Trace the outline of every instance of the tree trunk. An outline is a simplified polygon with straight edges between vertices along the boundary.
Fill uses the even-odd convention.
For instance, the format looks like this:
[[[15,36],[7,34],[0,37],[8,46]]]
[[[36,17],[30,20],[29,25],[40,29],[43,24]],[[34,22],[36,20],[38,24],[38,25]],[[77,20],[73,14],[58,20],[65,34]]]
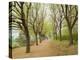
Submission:
[[[62,22],[60,22],[60,41],[62,41],[61,30],[61,26]]]
[[[70,40],[70,41],[69,45],[73,45],[73,39],[72,30],[71,26],[72,27],[67,17],[66,18],[67,23],[68,27],[69,33],[70,38],[69,36]]]
[[[41,43],[42,42],[41,37],[41,32],[37,33],[39,34],[39,42]]]
[[[56,41],[57,39],[57,31],[56,33]]]
[[[33,29],[35,36],[36,41],[36,45],[38,45],[38,42],[37,33],[33,24]]]
[[[72,34],[72,30],[69,26],[69,30],[70,40],[70,44],[68,45],[73,45],[73,38]]]
[[[67,19],[67,22],[69,33],[70,42],[69,45],[73,45],[73,39],[72,30],[71,25]]]
[[[36,44],[38,47],[38,42],[37,33],[35,33],[36,40]]]
[[[40,33],[39,36],[40,44],[42,42]]]
[[[30,38],[28,28],[28,27],[27,25],[25,29],[26,41],[26,53],[29,53],[30,51]]]

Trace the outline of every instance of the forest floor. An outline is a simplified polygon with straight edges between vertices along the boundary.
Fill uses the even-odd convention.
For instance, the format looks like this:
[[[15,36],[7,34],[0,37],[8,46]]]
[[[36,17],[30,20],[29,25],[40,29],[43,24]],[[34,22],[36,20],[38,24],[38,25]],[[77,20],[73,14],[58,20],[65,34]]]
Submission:
[[[35,45],[35,44],[31,46],[31,52],[29,53],[25,53],[25,51],[26,47],[16,48],[12,50],[12,54],[13,58],[18,58],[31,57],[41,57],[54,56],[68,55],[71,55],[78,54],[78,53],[77,49],[78,51],[78,46],[76,45],[69,46],[67,40],[66,42],[62,41],[61,42],[56,40],[57,41],[53,40],[55,41],[45,40],[43,40],[41,44],[40,42],[38,46]]]

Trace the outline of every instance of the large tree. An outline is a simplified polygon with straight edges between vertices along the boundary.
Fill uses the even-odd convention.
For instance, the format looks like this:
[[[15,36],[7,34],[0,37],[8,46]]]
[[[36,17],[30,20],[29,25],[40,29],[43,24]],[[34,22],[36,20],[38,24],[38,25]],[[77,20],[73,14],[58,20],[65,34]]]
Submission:
[[[60,41],[62,41],[62,30],[61,32],[62,27],[62,23],[64,19],[64,17],[61,7],[61,5],[58,5],[58,9],[59,15],[58,20],[59,18],[59,29]]]
[[[46,16],[45,17],[46,13],[45,8],[44,9],[45,4],[42,4],[41,7],[39,14],[38,24],[39,30],[38,34],[39,36],[40,44],[42,42],[42,38],[44,34],[43,31],[43,26],[44,28],[43,24],[44,26],[44,20]]]
[[[35,42],[36,40],[36,44],[37,46],[39,41],[38,41],[39,39],[41,44],[42,39],[41,38],[43,33],[42,33],[44,21],[45,17],[44,4],[36,3],[37,4],[33,3],[32,5],[32,9],[29,11],[31,12],[30,15],[29,20],[30,18],[29,25],[32,29],[34,33],[36,39]]]
[[[78,7],[74,5],[73,6],[71,5],[61,5],[63,13],[64,13],[64,16],[67,23],[69,33],[70,39],[70,45],[74,44],[73,43],[73,37],[72,30],[75,24],[78,19]]]
[[[38,33],[39,29],[38,24],[39,19],[38,21],[39,17],[39,13],[40,5],[39,3],[34,4],[36,3],[33,3],[31,8],[33,8],[29,11],[31,12],[30,15],[29,20],[30,18],[29,24],[33,30],[35,37],[36,45],[38,45]]]
[[[56,39],[57,41],[57,36],[59,28],[59,19],[57,18],[59,18],[58,14],[59,16],[58,11],[58,6],[56,5],[51,4],[50,6],[51,14],[50,15],[52,19],[53,29],[53,35],[56,35],[54,36]]]
[[[13,1],[15,2],[10,2],[11,7],[8,8],[10,8],[9,11],[9,25],[12,30],[12,27],[19,29],[23,31],[26,38],[26,53],[29,53],[30,51],[30,40],[28,26],[28,17],[29,11],[31,7],[31,3],[27,3],[27,4],[23,2],[19,2]],[[26,11],[25,10],[26,7]],[[24,12],[24,11],[25,11],[25,12]],[[26,14],[25,13],[26,12]]]

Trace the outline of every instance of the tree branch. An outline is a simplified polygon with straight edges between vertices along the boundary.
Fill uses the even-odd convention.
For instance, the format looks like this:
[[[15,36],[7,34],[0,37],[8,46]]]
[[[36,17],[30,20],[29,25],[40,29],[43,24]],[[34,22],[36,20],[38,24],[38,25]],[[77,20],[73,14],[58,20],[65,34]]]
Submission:
[[[75,7],[76,13],[75,18],[71,27],[72,28],[73,28],[75,24],[78,19],[78,12],[76,6]]]

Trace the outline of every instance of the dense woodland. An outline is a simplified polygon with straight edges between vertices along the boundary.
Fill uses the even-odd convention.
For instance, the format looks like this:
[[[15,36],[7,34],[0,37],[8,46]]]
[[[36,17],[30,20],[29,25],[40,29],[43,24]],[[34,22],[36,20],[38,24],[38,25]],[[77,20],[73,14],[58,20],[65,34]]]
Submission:
[[[13,1],[15,2],[9,2],[9,35],[10,33],[9,42],[10,42],[9,47],[10,48],[14,49],[20,47],[26,46],[25,51],[27,52],[25,53],[30,53],[31,49],[30,47],[34,44],[36,44],[36,46],[37,46],[43,42],[45,40],[53,41],[57,41],[62,42],[63,40],[66,44],[68,41],[68,46],[77,45],[78,37],[77,38],[78,34],[78,7],[75,5],[69,5],[57,4],[53,4],[39,3],[23,2],[19,2]]]

